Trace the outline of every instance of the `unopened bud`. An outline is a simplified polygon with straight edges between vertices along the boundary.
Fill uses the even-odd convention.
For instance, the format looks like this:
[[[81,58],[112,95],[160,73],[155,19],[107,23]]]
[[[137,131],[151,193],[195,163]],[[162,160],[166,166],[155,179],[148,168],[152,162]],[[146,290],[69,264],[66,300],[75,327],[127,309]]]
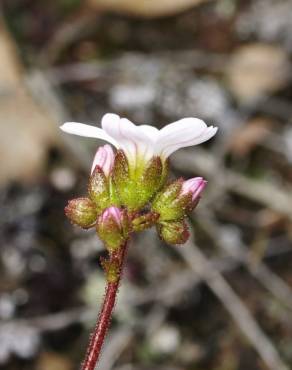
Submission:
[[[166,221],[177,220],[183,218],[185,214],[187,199],[189,200],[190,196],[183,197],[183,203],[179,196],[182,188],[183,180],[179,179],[166,186],[160,193],[158,193],[153,202],[152,206],[152,210],[160,215],[159,220],[162,221]]]
[[[200,196],[207,182],[203,178],[199,177],[184,181],[183,179],[179,179],[170,184],[158,194],[154,200],[152,207],[152,210],[160,214],[159,221],[165,221],[178,220],[184,218],[188,212],[190,212],[197,204],[200,198]]]
[[[95,224],[97,217],[97,212],[95,204],[91,200],[87,198],[75,198],[77,199],[70,200],[65,208],[65,213],[72,223],[77,225],[85,229],[91,228]]]
[[[99,216],[97,224],[97,232],[100,238],[105,244],[110,253],[117,249],[127,240],[129,232],[128,221],[128,217],[125,210],[122,210],[114,206],[111,206],[103,211],[101,215]]]
[[[203,191],[207,184],[207,181],[205,180],[201,177],[197,177],[189,179],[183,182],[180,194],[182,196],[190,194],[191,196],[192,203],[191,203],[189,208],[193,208],[198,202],[201,196],[202,191]]]
[[[104,175],[108,178],[110,174],[114,164],[114,158],[115,156],[111,146],[107,144],[106,145],[99,147],[95,155],[92,166],[91,173],[92,174],[96,167],[97,165],[103,171]]]
[[[181,221],[174,221],[162,222],[162,223],[158,225],[158,231],[160,238],[168,244],[175,245],[179,244],[183,244],[187,241],[189,237],[189,233],[187,225],[185,221],[183,220],[179,220]]]

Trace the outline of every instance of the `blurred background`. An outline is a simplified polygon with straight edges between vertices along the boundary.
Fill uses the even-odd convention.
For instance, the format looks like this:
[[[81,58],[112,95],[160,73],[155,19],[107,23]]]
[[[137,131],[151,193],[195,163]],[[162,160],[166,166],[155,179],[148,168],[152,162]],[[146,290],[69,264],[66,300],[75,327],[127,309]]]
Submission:
[[[137,235],[131,247],[110,333],[98,370],[280,370],[292,368],[292,195],[291,59],[292,51],[292,2],[288,0],[61,0],[57,1],[19,0],[2,0],[0,7],[0,200],[1,204],[0,221],[0,368],[8,370],[78,370],[103,296],[104,278],[98,259],[105,251],[93,231],[86,232],[72,226],[65,217],[63,210],[67,200],[85,194],[91,161],[99,143],[94,140],[71,137],[60,132],[59,125],[68,120],[100,124],[100,119],[105,112],[118,113],[138,123],[149,123],[159,127],[185,116],[195,116],[219,127],[219,134],[208,143],[175,153],[171,158],[171,168],[175,176],[204,176],[209,182],[205,196],[192,216],[193,238],[187,245],[178,247],[163,246],[154,229]]]

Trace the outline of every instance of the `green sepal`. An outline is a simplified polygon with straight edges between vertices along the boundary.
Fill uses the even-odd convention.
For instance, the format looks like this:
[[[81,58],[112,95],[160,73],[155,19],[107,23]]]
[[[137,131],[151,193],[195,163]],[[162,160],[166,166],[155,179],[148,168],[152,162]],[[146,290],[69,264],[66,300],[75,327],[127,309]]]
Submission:
[[[89,199],[84,197],[82,198],[77,198],[69,201],[67,206],[65,208],[65,213],[66,215],[72,223],[77,225],[85,229],[87,229],[94,226],[96,222],[97,218],[97,212],[96,205]]]
[[[168,244],[173,245],[183,244],[188,240],[189,236],[188,226],[184,220],[181,220],[177,221],[169,221],[158,224],[157,229],[160,238]]]
[[[154,200],[152,204],[152,210],[156,212],[160,215],[159,221],[169,221],[182,219],[188,211],[189,204],[191,203],[191,194],[181,195],[182,184],[184,180],[181,178],[173,182],[165,187],[162,191],[158,193]]]
[[[163,182],[166,175],[164,169],[162,162],[160,157],[156,156],[151,159],[143,172],[142,176],[140,180],[140,185],[143,190],[143,194],[144,196],[145,202],[149,201],[161,188],[163,186]]]
[[[126,206],[130,210],[136,210],[140,209],[151,200],[156,193],[162,186],[162,182],[163,166],[160,157],[153,157],[146,166],[142,165],[136,166],[138,167],[129,169],[129,165],[125,154],[121,151],[117,151],[113,171],[113,177],[119,196],[122,205]]]
[[[88,190],[89,198],[95,203],[98,210],[101,211],[109,206],[111,202],[110,197],[109,187],[109,183],[102,169],[98,166],[96,166],[89,180]]]
[[[167,158],[165,161],[164,159],[163,165],[160,184],[158,191],[159,190],[165,186],[169,173],[169,161]]]
[[[128,192],[128,188],[130,180],[129,175],[129,171],[128,162],[124,154],[120,149],[116,152],[114,164],[112,172],[112,176],[113,182],[118,193],[119,198],[121,202],[121,204],[126,205],[127,201],[127,199],[131,196]]]
[[[120,206],[121,203],[120,202],[119,196],[115,185],[112,178],[109,178],[109,197],[110,199],[109,204],[108,206],[112,205],[116,206]]]

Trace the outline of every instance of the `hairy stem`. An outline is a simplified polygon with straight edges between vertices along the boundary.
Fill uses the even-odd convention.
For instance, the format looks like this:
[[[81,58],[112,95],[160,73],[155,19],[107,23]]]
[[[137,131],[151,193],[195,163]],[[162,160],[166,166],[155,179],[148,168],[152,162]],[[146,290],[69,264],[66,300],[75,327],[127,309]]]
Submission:
[[[118,290],[121,278],[122,272],[127,250],[127,241],[114,253],[110,257],[108,262],[109,264],[114,263],[118,267],[117,271],[117,275],[115,281],[108,281],[106,287],[104,299],[93,334],[91,336],[84,361],[82,365],[82,370],[94,370],[98,361],[104,341],[106,335],[111,321],[112,313],[116,300]]]

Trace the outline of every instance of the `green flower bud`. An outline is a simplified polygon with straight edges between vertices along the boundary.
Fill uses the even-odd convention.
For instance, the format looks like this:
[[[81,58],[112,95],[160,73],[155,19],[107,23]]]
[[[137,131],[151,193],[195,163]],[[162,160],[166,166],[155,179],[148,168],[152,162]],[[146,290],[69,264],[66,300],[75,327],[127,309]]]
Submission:
[[[122,151],[118,151],[116,155],[113,173],[114,182],[116,186],[122,204],[126,206],[131,210],[136,210],[141,209],[144,205],[148,203],[161,187],[162,183],[166,176],[166,166],[163,170],[163,166],[160,157],[154,157],[145,165],[142,161],[135,166],[137,167],[130,168],[127,159]]]
[[[107,249],[111,253],[118,249],[128,238],[129,234],[128,217],[125,210],[122,210],[114,206],[111,206],[103,211],[101,215],[99,216],[97,224],[97,232],[100,238],[105,244]]]
[[[179,220],[181,221],[175,221],[163,222],[157,226],[158,231],[160,238],[168,244],[174,245],[179,244],[183,244],[187,241],[189,237],[189,233],[187,225],[185,221],[183,220]]]
[[[192,200],[190,192],[182,196],[181,191],[183,183],[183,179],[178,179],[167,186],[159,193],[158,193],[153,202],[152,206],[152,210],[160,215],[159,220],[164,221],[178,220],[184,218],[187,211],[188,206]]]
[[[146,230],[146,229],[151,227],[155,225],[156,224],[159,217],[159,214],[152,212],[150,212],[148,213],[134,217],[132,221],[132,225],[133,231],[139,232],[140,231]]]
[[[97,219],[97,210],[95,205],[90,199],[86,198],[75,198],[77,199],[70,200],[65,208],[65,213],[72,223],[77,225],[85,229],[93,227]]]

